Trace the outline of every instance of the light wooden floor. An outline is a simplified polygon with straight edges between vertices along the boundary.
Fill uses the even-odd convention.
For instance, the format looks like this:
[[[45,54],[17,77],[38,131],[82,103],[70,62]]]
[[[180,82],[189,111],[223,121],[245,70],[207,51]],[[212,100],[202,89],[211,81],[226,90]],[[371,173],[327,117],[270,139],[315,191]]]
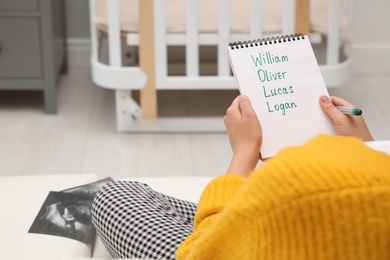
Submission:
[[[59,80],[59,113],[55,115],[45,115],[42,111],[42,94],[38,92],[0,92],[0,176],[11,175],[65,174],[80,173],[96,173],[100,177],[167,176],[215,176],[225,172],[232,154],[226,133],[214,134],[119,134],[115,129],[114,98],[113,92],[95,86],[91,81],[88,68],[73,69]],[[355,75],[348,86],[330,90],[330,94],[345,98],[363,109],[366,120],[375,138],[390,140],[390,76],[380,75]],[[231,92],[222,94],[218,92],[213,94],[209,99],[219,98],[220,106],[215,106],[215,102],[210,102],[209,108],[203,103],[201,114],[210,111],[217,113],[223,113],[230,101],[236,94]],[[168,101],[183,94],[187,99],[189,94],[166,93],[165,97]],[[192,93],[192,97],[203,93]],[[192,102],[181,102],[188,106]]]

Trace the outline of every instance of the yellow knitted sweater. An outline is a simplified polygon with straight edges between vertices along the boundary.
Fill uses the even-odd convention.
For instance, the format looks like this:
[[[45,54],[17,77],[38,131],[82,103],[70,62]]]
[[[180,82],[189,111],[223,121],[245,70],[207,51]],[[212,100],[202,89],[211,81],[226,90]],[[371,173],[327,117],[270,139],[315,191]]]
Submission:
[[[214,179],[206,188],[201,197],[195,219],[195,231],[182,244],[177,251],[177,259],[199,259],[203,260],[214,259],[284,259],[288,260],[337,259],[390,259],[390,156],[370,149],[360,140],[353,138],[322,135],[313,139],[303,146],[287,148],[259,168],[246,179],[231,173]]]

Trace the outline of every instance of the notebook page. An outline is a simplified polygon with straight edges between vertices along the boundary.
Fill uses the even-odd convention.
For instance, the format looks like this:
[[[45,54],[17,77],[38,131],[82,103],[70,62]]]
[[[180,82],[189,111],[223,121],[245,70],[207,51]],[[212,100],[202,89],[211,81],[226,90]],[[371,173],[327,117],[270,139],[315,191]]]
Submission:
[[[263,143],[260,151],[263,158],[273,157],[279,150],[287,146],[303,144],[309,139],[319,134],[335,134],[333,123],[320,108],[319,99],[320,95],[329,95],[309,40],[307,36],[299,36],[284,42],[270,43],[257,46],[242,46],[237,49],[227,48],[232,69],[239,85],[240,92],[249,97],[262,126],[263,134]]]

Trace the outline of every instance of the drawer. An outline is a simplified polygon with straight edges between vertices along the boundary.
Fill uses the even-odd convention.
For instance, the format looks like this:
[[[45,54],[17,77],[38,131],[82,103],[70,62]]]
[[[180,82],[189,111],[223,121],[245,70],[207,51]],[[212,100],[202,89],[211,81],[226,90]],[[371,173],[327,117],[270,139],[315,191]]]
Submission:
[[[0,17],[0,78],[12,78],[16,77],[21,78],[38,78],[42,77],[41,51],[40,42],[39,19],[32,17]]]
[[[0,0],[0,11],[37,11],[38,9],[38,0]]]

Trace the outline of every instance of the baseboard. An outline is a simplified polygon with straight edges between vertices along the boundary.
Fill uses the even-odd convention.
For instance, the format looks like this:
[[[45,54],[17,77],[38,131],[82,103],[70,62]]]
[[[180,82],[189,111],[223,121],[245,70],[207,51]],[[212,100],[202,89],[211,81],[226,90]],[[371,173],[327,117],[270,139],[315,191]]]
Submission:
[[[352,68],[353,72],[360,73],[390,73],[390,44],[353,44],[352,48],[353,58],[353,64]],[[67,40],[68,46],[68,59],[70,67],[90,66],[90,53],[91,55],[90,38],[71,38]]]
[[[353,60],[352,71],[356,73],[390,73],[390,44],[353,44],[352,49],[352,54]]]
[[[70,68],[75,67],[83,67],[90,66],[91,44],[90,39],[88,38],[69,38],[68,40],[67,38],[68,60],[68,64]]]

